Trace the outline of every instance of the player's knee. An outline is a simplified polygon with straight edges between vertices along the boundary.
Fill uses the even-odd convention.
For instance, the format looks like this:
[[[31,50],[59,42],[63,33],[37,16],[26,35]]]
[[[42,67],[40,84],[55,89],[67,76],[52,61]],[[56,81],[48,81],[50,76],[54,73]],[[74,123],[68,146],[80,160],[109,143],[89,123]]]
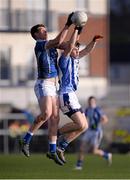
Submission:
[[[51,112],[47,111],[43,111],[45,112],[41,114],[41,119],[42,121],[46,121],[46,120],[50,119],[51,115]]]
[[[84,130],[85,132],[88,128],[88,124],[86,120],[84,123]]]
[[[80,123],[79,127],[82,132],[86,131],[88,127],[88,125],[87,121],[84,121],[80,122]]]
[[[59,120],[59,116],[57,115],[52,115],[50,119],[55,123],[57,122],[58,124]]]
[[[43,118],[42,115],[38,115],[35,121],[36,124],[42,122],[43,122]]]
[[[57,127],[59,123],[59,116],[55,115],[57,116],[53,115],[55,116],[52,115],[50,118],[50,122],[52,127]]]
[[[85,130],[84,129],[84,122],[79,122],[79,125],[78,126],[81,131]]]

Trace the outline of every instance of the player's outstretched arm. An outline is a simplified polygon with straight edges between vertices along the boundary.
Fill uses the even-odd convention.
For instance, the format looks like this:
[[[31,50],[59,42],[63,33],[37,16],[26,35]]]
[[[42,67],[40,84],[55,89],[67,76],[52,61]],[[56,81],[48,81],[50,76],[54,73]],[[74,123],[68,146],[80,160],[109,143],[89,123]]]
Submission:
[[[108,121],[108,117],[106,115],[102,115],[101,119],[101,123],[104,124],[106,124]]]
[[[69,56],[71,52],[74,47],[77,40],[78,30],[79,27],[75,27],[75,28],[72,34],[70,39],[66,44],[66,48],[64,50],[63,55],[65,56]]]
[[[73,12],[70,14],[69,15],[67,21],[64,27],[60,33],[59,33],[55,39],[49,40],[47,44],[46,45],[46,49],[53,48],[51,47],[56,47],[60,46],[60,45],[64,40],[68,32],[69,27],[71,26],[72,22],[71,18],[73,14]]]
[[[79,58],[82,58],[83,57],[89,53],[93,50],[98,40],[102,39],[103,37],[104,36],[96,35],[95,35],[92,40],[84,49],[79,52]]]

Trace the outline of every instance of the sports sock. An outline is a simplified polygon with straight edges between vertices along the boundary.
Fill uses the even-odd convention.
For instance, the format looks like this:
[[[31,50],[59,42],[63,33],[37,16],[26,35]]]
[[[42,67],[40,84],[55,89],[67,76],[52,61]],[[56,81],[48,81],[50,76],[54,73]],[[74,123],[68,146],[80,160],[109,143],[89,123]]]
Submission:
[[[67,141],[67,140],[64,139],[59,142],[59,146],[58,146],[61,150],[65,151],[67,147],[69,144]]]
[[[104,152],[103,157],[104,158],[107,160],[108,158],[108,153],[106,152]]]
[[[24,142],[28,144],[29,144],[32,138],[33,134],[34,133],[28,132],[27,133],[24,138]]]
[[[51,153],[55,153],[56,151],[56,142],[49,142],[49,152]]]
[[[83,160],[78,160],[76,166],[78,167],[82,167],[83,163]]]

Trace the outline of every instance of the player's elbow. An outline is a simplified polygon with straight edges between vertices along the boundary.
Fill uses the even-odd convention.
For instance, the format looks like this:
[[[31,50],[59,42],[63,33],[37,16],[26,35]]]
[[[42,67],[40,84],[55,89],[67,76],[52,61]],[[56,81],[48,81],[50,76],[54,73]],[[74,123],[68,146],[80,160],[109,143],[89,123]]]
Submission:
[[[53,38],[53,42],[55,45],[57,47],[61,45],[63,41],[62,42],[59,38],[55,38],[54,40]]]
[[[102,123],[105,124],[108,122],[108,118],[105,116],[103,117],[102,118]]]

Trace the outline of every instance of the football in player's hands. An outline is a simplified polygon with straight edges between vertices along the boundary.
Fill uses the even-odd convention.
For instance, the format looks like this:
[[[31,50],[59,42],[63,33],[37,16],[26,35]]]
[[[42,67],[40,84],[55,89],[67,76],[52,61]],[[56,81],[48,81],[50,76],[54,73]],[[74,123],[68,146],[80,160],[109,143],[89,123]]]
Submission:
[[[93,37],[93,41],[96,42],[98,40],[103,38],[104,37],[100,35],[96,35]]]

